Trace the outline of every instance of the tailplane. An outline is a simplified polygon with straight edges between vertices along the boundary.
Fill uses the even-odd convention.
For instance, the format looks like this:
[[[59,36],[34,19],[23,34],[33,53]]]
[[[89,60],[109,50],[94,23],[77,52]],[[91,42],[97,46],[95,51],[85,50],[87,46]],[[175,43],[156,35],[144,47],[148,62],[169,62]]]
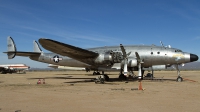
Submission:
[[[18,51],[17,50],[14,40],[13,41],[12,37],[9,36],[7,39],[7,52],[2,52],[5,53],[8,55],[8,59],[12,59],[16,56],[20,56],[31,57],[37,57],[41,55],[42,51],[39,46],[37,42],[35,40],[34,43],[34,52],[30,52]]]

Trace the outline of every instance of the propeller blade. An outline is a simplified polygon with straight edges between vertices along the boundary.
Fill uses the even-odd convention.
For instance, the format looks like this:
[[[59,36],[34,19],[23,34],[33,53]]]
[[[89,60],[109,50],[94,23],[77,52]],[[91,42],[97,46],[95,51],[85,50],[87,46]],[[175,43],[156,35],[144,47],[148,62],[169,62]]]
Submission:
[[[127,55],[125,49],[122,44],[120,44],[121,51],[122,51],[124,59],[125,58],[127,58]]]
[[[123,54],[124,62],[124,70],[123,68],[124,72],[124,75],[127,76],[128,74],[128,64],[127,66],[128,62],[128,57],[131,53],[130,51],[127,55],[126,52],[126,51],[123,45],[121,44],[120,43],[120,47]]]
[[[128,56],[132,53],[130,52],[126,55]]]
[[[127,76],[127,61],[125,61],[124,68],[124,75]]]
[[[137,58],[137,59],[140,63],[140,57],[138,53],[139,52],[135,52],[135,54]]]
[[[139,52],[135,52],[135,54],[137,58],[138,63],[144,63],[141,59],[138,53]]]
[[[142,79],[142,74],[141,71],[142,73],[141,67],[141,63],[139,63],[138,66],[138,79]]]
[[[139,52],[135,52],[136,58],[137,56],[138,66],[138,79],[142,79],[142,70],[141,65],[143,62],[140,57],[138,53]]]

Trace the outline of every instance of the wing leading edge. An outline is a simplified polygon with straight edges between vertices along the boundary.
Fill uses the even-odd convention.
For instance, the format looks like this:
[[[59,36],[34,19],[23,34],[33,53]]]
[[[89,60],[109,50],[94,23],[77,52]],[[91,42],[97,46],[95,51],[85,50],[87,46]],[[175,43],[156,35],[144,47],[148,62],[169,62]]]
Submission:
[[[90,51],[86,50],[81,48],[66,44],[53,40],[49,39],[48,39],[43,38],[39,39],[39,42],[42,46],[43,47],[48,50],[61,55],[70,57],[71,58],[80,60],[81,59],[94,58],[98,56],[100,54]]]

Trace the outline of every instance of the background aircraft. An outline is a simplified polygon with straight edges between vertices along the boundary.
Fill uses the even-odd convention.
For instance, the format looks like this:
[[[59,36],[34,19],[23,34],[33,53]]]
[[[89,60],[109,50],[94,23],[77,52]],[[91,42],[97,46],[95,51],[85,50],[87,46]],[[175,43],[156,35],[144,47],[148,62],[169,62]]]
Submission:
[[[64,43],[49,39],[45,39],[43,38],[39,39],[39,43],[46,49],[55,53],[43,53],[36,41],[34,41],[34,52],[25,52],[17,51],[16,46],[12,38],[8,36],[7,40],[8,46],[8,51],[3,53],[7,53],[9,59],[13,59],[16,55],[19,56],[27,56],[33,60],[57,65],[75,67],[82,67],[86,68],[86,71],[92,70],[97,71],[92,74],[99,74],[99,68],[109,69],[115,67],[116,69],[120,69],[120,73],[119,78],[126,78],[128,72],[133,73],[133,71],[138,71],[138,78],[142,80],[145,69],[150,68],[154,71],[154,68],[165,69],[173,65],[176,67],[177,72],[178,76],[177,81],[182,81],[182,77],[180,76],[179,65],[199,60],[197,55],[184,52],[179,49],[169,47],[150,45],[152,46],[140,45],[123,46],[121,43],[120,46],[111,46],[92,48],[88,49],[84,49],[70,45]],[[107,80],[109,80],[108,76],[104,74]],[[116,66],[117,63],[121,66]]]
[[[0,71],[2,74],[11,73],[16,73],[17,72],[22,73],[26,73],[26,69],[27,71],[30,67],[24,64],[6,64],[4,65],[0,65]]]

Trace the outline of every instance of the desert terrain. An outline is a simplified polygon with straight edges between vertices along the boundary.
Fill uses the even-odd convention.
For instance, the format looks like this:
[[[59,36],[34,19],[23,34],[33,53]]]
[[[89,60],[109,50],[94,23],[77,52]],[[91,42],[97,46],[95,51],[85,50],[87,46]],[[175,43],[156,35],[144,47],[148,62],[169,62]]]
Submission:
[[[92,111],[97,112],[130,112],[132,111],[139,112],[200,112],[200,71],[181,71],[181,74],[184,79],[184,82],[176,82],[177,75],[176,71],[155,71],[153,75],[157,78],[163,78],[163,80],[142,80],[142,86],[144,90],[135,90],[139,85],[139,81],[129,79],[128,83],[121,81],[117,80],[119,72],[106,72],[111,79],[109,82],[105,82],[105,84],[95,84],[93,80],[96,76],[91,75],[92,71],[88,73],[84,71],[52,71],[40,72],[34,71],[36,72],[28,72],[25,74],[0,74],[0,112],[88,112]],[[45,79],[45,84],[37,84],[38,79]]]

